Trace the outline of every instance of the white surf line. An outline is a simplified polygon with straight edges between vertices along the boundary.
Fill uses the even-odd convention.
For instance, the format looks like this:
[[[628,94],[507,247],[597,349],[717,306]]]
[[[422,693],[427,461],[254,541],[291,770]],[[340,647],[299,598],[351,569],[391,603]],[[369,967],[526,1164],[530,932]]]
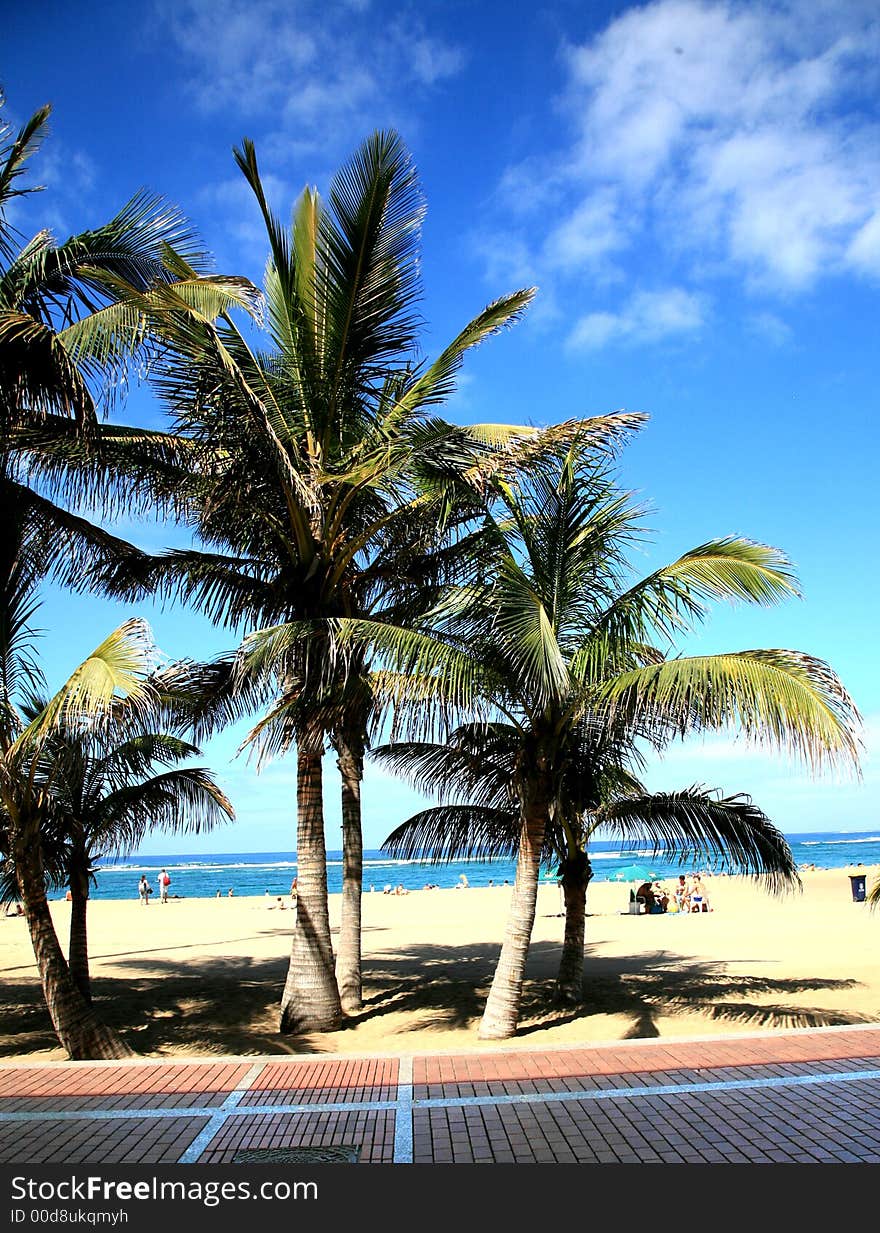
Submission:
[[[189,1146],[178,1159],[178,1163],[184,1164],[196,1162],[230,1115],[250,1088],[253,1082],[265,1067],[265,1063],[259,1063],[251,1066],[220,1107],[214,1109],[206,1124]]]
[[[395,1107],[395,1122],[393,1164],[413,1164],[413,1056],[401,1056],[399,1060],[397,1096]]]

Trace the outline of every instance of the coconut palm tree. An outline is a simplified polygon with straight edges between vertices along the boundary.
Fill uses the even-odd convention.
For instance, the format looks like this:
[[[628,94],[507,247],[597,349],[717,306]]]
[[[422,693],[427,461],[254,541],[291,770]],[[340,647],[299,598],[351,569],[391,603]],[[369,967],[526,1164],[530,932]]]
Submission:
[[[565,911],[564,935],[556,986],[557,997],[568,1005],[581,1002],[583,989],[586,893],[593,874],[588,848],[595,834],[614,835],[626,844],[652,848],[653,857],[685,863],[706,859],[758,877],[772,890],[799,884],[794,859],[785,838],[747,796],[724,797],[699,785],[673,793],[649,793],[631,769],[643,763],[639,748],[623,734],[615,740],[601,721],[583,721],[573,735],[575,749],[566,766],[559,811],[552,816],[543,840],[542,865],[555,868],[562,888]],[[452,732],[446,743],[400,742],[372,748],[370,757],[408,780],[418,790],[440,799],[439,805],[417,812],[389,834],[382,847],[392,858],[444,862],[465,859],[516,858],[520,834],[519,809],[511,790],[522,742],[516,726],[497,723],[464,725]]]
[[[14,869],[17,892],[25,912],[46,1002],[58,1039],[73,1059],[103,1059],[131,1056],[133,1051],[98,1017],[73,980],[50,915],[46,885],[57,864],[46,864],[40,836],[57,833],[60,823],[55,795],[62,767],[52,751],[58,731],[89,725],[99,727],[122,697],[133,713],[153,702],[148,681],[152,648],[147,627],[140,621],[128,621],[103,642],[44,706],[32,707],[32,695],[41,683],[39,669],[32,652],[29,622],[37,605],[25,562],[13,561],[0,578],[0,834],[6,864]],[[57,849],[49,859],[57,863]]]
[[[823,662],[793,650],[753,650],[706,656],[673,655],[676,638],[706,615],[706,601],[721,598],[768,604],[798,593],[791,565],[778,550],[737,538],[710,541],[633,585],[627,585],[627,548],[638,531],[636,513],[596,461],[594,452],[576,441],[560,464],[535,467],[517,483],[497,486],[496,567],[429,614],[421,625],[402,632],[357,621],[339,633],[370,641],[385,660],[389,691],[415,714],[415,725],[424,730],[429,703],[439,715],[471,712],[472,720],[503,719],[517,731],[518,746],[511,786],[519,816],[517,872],[506,933],[479,1032],[483,1039],[507,1038],[516,1030],[525,964],[534,918],[540,860],[549,826],[566,810],[565,789],[579,750],[576,735],[585,718],[597,717],[619,731],[630,728],[659,747],[690,732],[736,727],[751,740],[792,751],[815,766],[856,762],[857,709],[833,671]]]
[[[84,999],[91,1001],[87,932],[87,905],[95,864],[104,855],[126,855],[137,849],[151,829],[161,829],[175,834],[200,833],[234,817],[232,806],[205,768],[182,764],[199,755],[199,748],[168,729],[172,713],[185,711],[181,704],[189,684],[189,664],[171,664],[153,675],[149,682],[155,703],[151,716],[138,707],[133,714],[127,700],[116,700],[99,726],[87,720],[58,729],[46,747],[52,766],[52,810],[40,842],[54,853],[54,865],[60,861],[72,901],[68,961],[71,975]]]
[[[365,613],[402,618],[414,602],[424,603],[414,568],[426,578],[443,566],[433,549],[459,539],[464,517],[448,496],[461,467],[533,434],[523,429],[454,427],[437,418],[433,410],[450,392],[465,353],[519,316],[533,294],[525,289],[489,305],[428,365],[418,362],[419,234],[423,205],[412,161],[396,133],[374,133],[333,180],[325,204],[311,188],[302,193],[286,230],[268,207],[252,143],[245,141],[235,157],[262,210],[270,252],[265,281],[267,339],[262,350],[229,320],[170,322],[165,334],[171,350],[155,379],[174,416],[175,431],[194,447],[180,476],[180,500],[205,548],[142,559],[101,575],[101,584],[128,596],[159,586],[234,629],[270,631],[239,663],[217,666],[216,714],[237,719],[258,694],[243,682],[248,671],[270,684],[269,711],[252,735],[264,758],[297,747],[298,916],[281,1010],[283,1032],[333,1028],[343,1012],[329,931],[321,760],[328,741],[336,747],[343,779],[346,860],[339,978],[349,1011],[360,1005],[360,783],[371,707],[351,704],[367,665],[355,651],[334,658],[334,679],[327,679],[329,619]],[[468,490],[469,514],[479,509],[473,486]]]

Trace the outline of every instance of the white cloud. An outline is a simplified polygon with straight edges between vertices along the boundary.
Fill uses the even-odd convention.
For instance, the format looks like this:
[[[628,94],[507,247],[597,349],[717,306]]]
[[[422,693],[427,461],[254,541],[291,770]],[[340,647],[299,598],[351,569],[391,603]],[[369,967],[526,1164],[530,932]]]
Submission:
[[[752,333],[777,347],[785,346],[792,338],[792,331],[790,326],[778,316],[769,312],[761,312],[750,315],[747,324]]]
[[[659,0],[626,10],[588,42],[564,46],[559,106],[562,138],[555,150],[507,169],[498,188],[512,248],[525,244],[538,281],[583,292],[586,272],[595,309],[578,326],[586,345],[637,334],[630,313],[611,308],[606,299],[615,279],[642,269],[642,253],[650,253],[652,278],[695,287],[710,277],[738,278],[753,293],[791,296],[829,275],[880,276],[880,126],[872,101],[877,94],[880,14],[875,4],[846,0],[747,5],[728,0]],[[549,217],[553,224],[541,234],[535,224]]]
[[[544,255],[551,268],[563,268],[567,270],[583,266],[594,268],[611,254],[625,247],[627,240],[627,228],[621,220],[621,213],[617,194],[608,189],[589,195],[551,231],[544,245]]]
[[[643,211],[650,194],[660,193],[673,216],[677,200],[697,244],[713,238],[728,256],[751,271],[787,286],[809,282],[827,268],[846,264],[848,241],[879,204],[877,126],[842,107],[847,92],[872,79],[871,46],[877,51],[878,27],[857,8],[842,7],[837,30],[813,24],[806,6],[766,9],[697,0],[662,0],[648,7],[628,11],[589,45],[569,49],[566,105],[577,132],[575,165],[583,177],[623,185]]]
[[[847,256],[850,263],[854,266],[876,275],[880,275],[880,209],[864,225],[854,237],[849,247]]]
[[[678,335],[688,335],[699,331],[705,320],[704,304],[700,297],[678,288],[663,291],[635,293],[619,313],[595,312],[583,317],[576,323],[567,340],[568,346],[573,349],[597,349],[616,341],[647,343],[655,342]]]
[[[455,74],[462,68],[465,59],[462,50],[423,35],[410,38],[404,25],[400,31],[402,39],[409,42],[409,53],[411,60],[411,70],[417,81],[429,86]]]
[[[239,0],[157,0],[157,11],[188,66],[187,89],[206,113],[227,112],[266,126],[265,138],[275,138],[275,153],[289,156],[360,138],[364,112],[368,109],[381,116],[380,124],[395,123],[412,90],[427,90],[457,73],[465,60],[460,48],[429,33],[422,18],[406,14],[384,21],[380,37],[365,2],[340,0],[256,0],[244,7]]]

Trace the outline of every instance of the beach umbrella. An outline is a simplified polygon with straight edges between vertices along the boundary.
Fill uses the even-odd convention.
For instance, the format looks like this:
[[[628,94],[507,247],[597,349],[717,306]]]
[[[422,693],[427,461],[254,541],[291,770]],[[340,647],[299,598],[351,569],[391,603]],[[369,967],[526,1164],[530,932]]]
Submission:
[[[622,867],[611,876],[611,880],[622,882],[654,880],[656,876],[655,872],[645,865],[639,864],[629,864]]]

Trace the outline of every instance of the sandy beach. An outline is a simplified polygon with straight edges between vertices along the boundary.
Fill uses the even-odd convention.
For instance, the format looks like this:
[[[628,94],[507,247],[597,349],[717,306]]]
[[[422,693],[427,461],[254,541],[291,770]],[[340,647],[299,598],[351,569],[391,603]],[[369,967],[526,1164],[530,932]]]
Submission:
[[[277,1033],[277,1006],[286,969],[294,911],[270,910],[264,898],[170,900],[168,904],[97,900],[89,906],[89,926],[94,998],[100,1011],[142,1055],[270,1054],[303,1051],[351,1053],[452,1050],[477,1046],[477,1027],[503,932],[511,888],[417,891],[401,897],[364,894],[365,1009],[336,1034],[281,1038]],[[661,1036],[667,1037],[880,1022],[880,914],[852,901],[847,870],[805,872],[803,892],[773,899],[748,879],[717,876],[707,880],[713,911],[705,915],[635,916],[624,914],[628,887],[600,882],[590,888],[587,925],[586,1004],[575,1013],[553,1007],[550,999],[562,930],[559,892],[552,882],[540,890],[519,1035],[504,1048]],[[0,919],[2,994],[0,1056],[62,1059],[43,1001],[24,920]],[[62,900],[51,905],[59,936],[66,946],[70,906]],[[339,896],[331,896],[331,923],[338,926]],[[878,869],[865,869],[870,887]]]

